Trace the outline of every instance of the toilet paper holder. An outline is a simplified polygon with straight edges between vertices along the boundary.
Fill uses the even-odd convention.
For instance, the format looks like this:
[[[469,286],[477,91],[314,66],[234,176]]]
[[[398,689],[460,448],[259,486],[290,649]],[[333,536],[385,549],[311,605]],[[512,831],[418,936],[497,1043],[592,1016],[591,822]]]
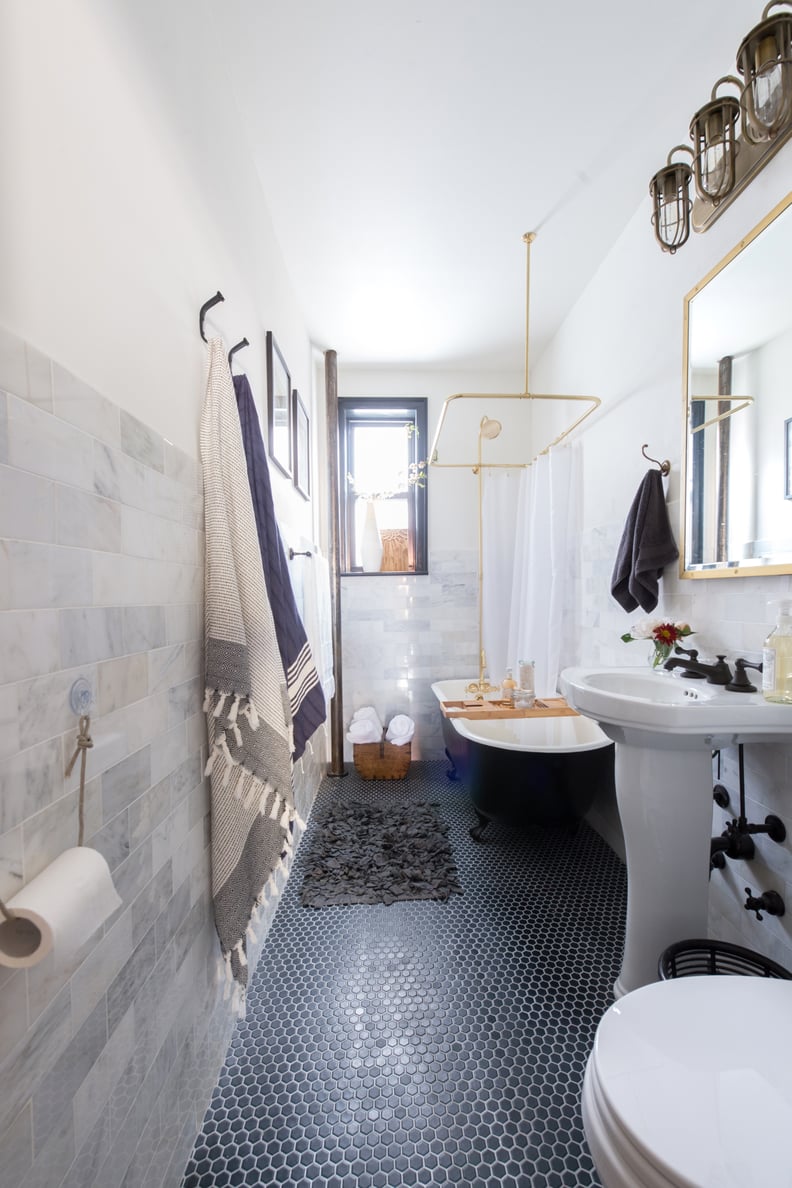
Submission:
[[[79,844],[83,845],[84,819],[84,767],[85,751],[94,745],[88,733],[90,720],[87,716],[87,710],[93,705],[94,699],[90,685],[85,678],[78,678],[71,687],[69,698],[71,707],[75,713],[81,714],[77,747],[65,773],[68,778],[78,756],[83,755],[83,768],[81,774],[80,803],[79,809],[80,821],[79,829],[80,831]],[[0,913],[7,923],[19,919],[19,915],[0,898]]]
[[[88,681],[80,677],[72,686],[69,697],[71,707],[79,716],[78,736],[74,753],[64,773],[69,778],[79,756],[81,760],[78,805],[78,845],[61,853],[7,903],[0,897],[0,965],[15,968],[36,964],[55,948],[76,950],[123,904],[115,888],[107,861],[98,851],[84,845],[85,821],[85,792],[87,751],[93,747],[88,712],[95,700]]]
[[[109,866],[103,855],[91,847],[79,846],[65,850],[15,894],[9,904],[3,903],[4,920],[0,925],[0,965],[12,968],[28,967],[39,963],[51,953],[58,960],[67,960],[69,955],[76,953],[123,904],[114,885]]]
[[[5,904],[1,898],[0,900],[0,913],[7,921],[11,921],[17,919],[17,914]]]

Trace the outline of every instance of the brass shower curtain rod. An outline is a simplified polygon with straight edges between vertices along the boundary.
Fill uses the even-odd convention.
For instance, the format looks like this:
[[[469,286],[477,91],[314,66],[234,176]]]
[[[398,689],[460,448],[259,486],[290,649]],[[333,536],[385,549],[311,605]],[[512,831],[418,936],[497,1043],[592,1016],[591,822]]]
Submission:
[[[697,401],[707,401],[732,402],[736,400],[743,401],[732,408],[727,410],[691,428],[690,433],[697,433],[716,423],[731,417],[736,413],[754,404],[754,397],[750,396],[733,395],[727,396],[718,394],[710,396],[706,395],[695,395],[690,397],[690,403]]]
[[[529,386],[529,325],[530,303],[530,257],[531,245],[536,237],[535,231],[523,234],[523,240],[526,244],[525,352],[525,390],[519,393],[458,393],[448,397],[444,402],[429,454],[430,465],[438,467],[476,469],[478,462],[443,462],[439,460],[438,446],[449,407],[454,402],[460,400],[522,400],[584,402],[590,406],[566,428],[528,461],[492,463],[482,463],[483,468],[490,469],[502,468],[506,469],[525,468],[564,439],[589,415],[602,403],[598,397],[575,395],[531,394]]]

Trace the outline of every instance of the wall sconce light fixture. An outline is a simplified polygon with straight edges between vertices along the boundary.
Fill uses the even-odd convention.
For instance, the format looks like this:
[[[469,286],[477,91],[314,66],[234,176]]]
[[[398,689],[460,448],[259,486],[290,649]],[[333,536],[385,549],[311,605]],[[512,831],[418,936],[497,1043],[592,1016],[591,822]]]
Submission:
[[[695,114],[690,126],[690,136],[694,146],[695,184],[699,197],[717,204],[733,189],[736,180],[737,128],[740,117],[740,101],[736,96],[728,95],[717,98],[718,87],[723,83],[732,83],[741,88],[740,80],[731,75],[718,80],[712,90],[711,100]]]
[[[652,224],[661,249],[673,253],[688,240],[691,225],[695,232],[705,231],[792,135],[792,0],[769,0],[758,23],[742,41],[737,56],[737,68],[742,78],[727,75],[714,84],[710,101],[695,114],[690,125],[693,168],[681,162],[672,163],[672,155],[687,146],[678,146],[669,153],[666,166],[651,179],[650,190],[653,201]],[[717,96],[718,87],[731,82],[740,94]],[[689,203],[689,181],[695,173],[696,202]],[[772,8],[783,10],[770,16]]]
[[[792,113],[792,9],[788,0],[773,0],[765,6],[762,20],[743,40],[737,55],[737,67],[744,81],[742,96],[743,135],[753,143],[762,143],[774,138],[789,121]],[[786,5],[786,11],[769,17],[770,9]]]
[[[653,202],[652,222],[657,240],[663,250],[673,253],[687,241],[690,231],[690,183],[693,169],[686,161],[672,161],[673,154],[679,151],[693,154],[689,146],[679,145],[669,152],[666,165],[652,179],[649,187]]]

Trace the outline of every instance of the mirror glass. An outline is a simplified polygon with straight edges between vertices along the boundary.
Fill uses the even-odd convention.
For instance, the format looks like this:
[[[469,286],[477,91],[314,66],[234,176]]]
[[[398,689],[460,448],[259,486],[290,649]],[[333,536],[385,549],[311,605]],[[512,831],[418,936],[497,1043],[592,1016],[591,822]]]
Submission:
[[[792,573],[792,301],[789,290],[792,273],[792,193],[685,298],[685,438],[683,483],[682,568],[683,577],[745,576],[772,573]]]

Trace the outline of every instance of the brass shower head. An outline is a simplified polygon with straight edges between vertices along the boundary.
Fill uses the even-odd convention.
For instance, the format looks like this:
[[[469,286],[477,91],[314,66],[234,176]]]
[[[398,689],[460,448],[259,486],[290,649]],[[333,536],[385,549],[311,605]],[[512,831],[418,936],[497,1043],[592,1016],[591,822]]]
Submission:
[[[502,425],[498,420],[484,416],[481,421],[480,426],[480,436],[488,440],[492,440],[498,437],[502,429]]]

